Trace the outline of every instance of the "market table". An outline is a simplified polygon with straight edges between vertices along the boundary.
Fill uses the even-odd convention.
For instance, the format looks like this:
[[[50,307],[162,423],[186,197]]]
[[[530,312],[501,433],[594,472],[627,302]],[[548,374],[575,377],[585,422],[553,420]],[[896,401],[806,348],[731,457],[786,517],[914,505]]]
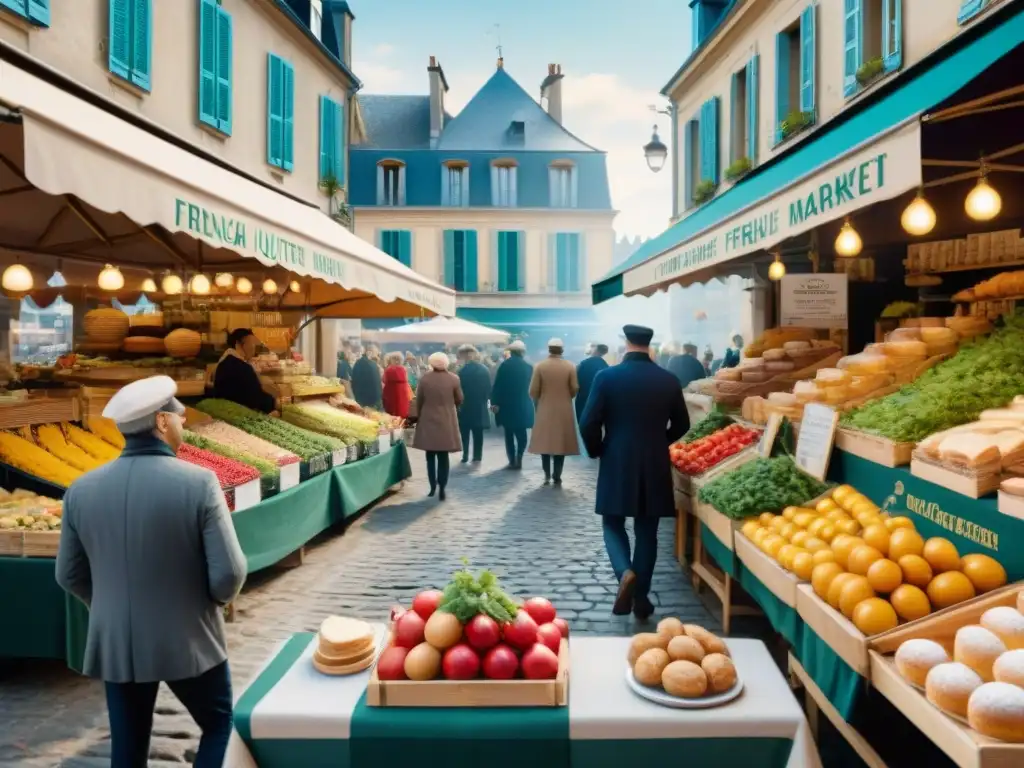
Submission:
[[[631,638],[576,637],[570,642],[569,706],[550,708],[369,708],[364,701],[369,671],[348,677],[329,677],[316,672],[310,660],[316,644],[314,634],[301,632],[282,644],[239,697],[236,706],[236,727],[226,765],[236,768],[302,765],[308,768],[366,768],[379,765],[383,754],[415,755],[417,765],[456,768],[485,765],[498,767],[530,765],[534,768],[600,768],[679,758],[692,765],[722,768],[821,768],[805,717],[764,645],[757,640],[731,639],[727,641],[746,688],[736,702],[712,710],[667,709],[637,697],[625,683],[625,658]]]

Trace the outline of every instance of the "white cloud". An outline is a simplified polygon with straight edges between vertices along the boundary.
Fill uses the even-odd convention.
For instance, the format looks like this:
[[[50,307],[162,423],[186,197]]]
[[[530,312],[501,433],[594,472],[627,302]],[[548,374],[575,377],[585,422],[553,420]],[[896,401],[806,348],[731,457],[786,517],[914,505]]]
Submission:
[[[387,43],[380,43],[374,46],[373,51],[373,55],[383,57],[391,55],[396,50],[394,45]]]

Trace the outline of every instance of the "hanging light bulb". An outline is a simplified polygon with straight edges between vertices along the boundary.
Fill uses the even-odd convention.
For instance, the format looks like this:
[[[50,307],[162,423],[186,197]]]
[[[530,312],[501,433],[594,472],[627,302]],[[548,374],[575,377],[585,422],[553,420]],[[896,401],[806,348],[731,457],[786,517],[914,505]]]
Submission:
[[[838,256],[845,257],[856,257],[862,250],[862,242],[861,238],[848,219],[844,223],[835,241],[835,251]]]
[[[987,169],[983,163],[980,177],[977,184],[968,195],[965,200],[965,210],[972,219],[979,221],[988,221],[994,218],[1000,213],[1002,204],[1001,197],[995,189],[987,183]]]
[[[934,227],[936,223],[936,214],[934,210],[924,197],[923,192],[919,191],[915,198],[904,210],[901,217],[901,224],[904,230],[912,235],[919,236],[929,233]]]
[[[775,281],[781,280],[786,273],[786,269],[785,265],[781,260],[780,255],[776,252],[775,259],[769,267],[768,274],[769,279]]]
[[[151,278],[145,278],[141,285],[141,291],[145,293],[157,293],[157,287],[154,280]]]
[[[252,283],[247,277],[240,277],[235,282],[235,289],[241,294],[249,294],[252,289]]]
[[[262,287],[263,293],[268,295],[277,293],[277,286],[276,282],[272,279],[268,278],[263,283]]]
[[[215,277],[215,285],[220,288],[231,288],[234,283],[234,277],[229,273],[218,273]]]
[[[168,295],[177,295],[181,293],[184,287],[181,277],[172,273],[165,276],[162,281],[161,286],[164,293]]]
[[[98,279],[98,286],[102,289],[108,291],[117,291],[124,287],[124,277],[118,268],[111,265],[108,263],[100,273]]]
[[[29,291],[33,288],[34,280],[32,274],[25,266],[19,263],[15,263],[7,267],[4,271],[0,279],[0,283],[4,290],[14,293],[24,293]]]
[[[294,293],[301,293],[301,284],[296,280],[292,280],[289,285],[290,291]]]
[[[205,295],[209,294],[211,286],[210,280],[206,275],[199,273],[192,278],[189,287],[190,293],[194,295]]]

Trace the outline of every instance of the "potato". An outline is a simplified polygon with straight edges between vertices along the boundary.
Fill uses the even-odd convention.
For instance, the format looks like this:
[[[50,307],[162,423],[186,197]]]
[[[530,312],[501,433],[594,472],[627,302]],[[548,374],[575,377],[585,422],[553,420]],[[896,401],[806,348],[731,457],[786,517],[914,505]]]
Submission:
[[[634,678],[642,684],[649,686],[660,686],[663,672],[671,660],[667,652],[659,648],[651,648],[641,654],[633,668]]]
[[[657,626],[657,633],[671,638],[685,634],[684,625],[678,618],[672,617],[661,619]]]
[[[718,637],[701,626],[687,624],[685,628],[686,635],[698,641],[708,654],[717,653],[728,656],[729,652],[724,642]]]
[[[725,655],[716,653],[706,655],[700,664],[707,677],[709,690],[713,693],[722,693],[733,687],[737,681],[737,674],[733,661]]]
[[[669,637],[655,633],[640,633],[633,637],[631,643],[627,659],[630,666],[635,665],[636,661],[643,652],[652,648],[666,649],[669,641]]]
[[[701,667],[689,661],[673,661],[665,668],[662,674],[662,683],[665,691],[671,695],[683,698],[699,698],[706,693],[708,686],[707,676]]]
[[[455,645],[461,640],[463,632],[462,624],[454,614],[440,611],[435,611],[426,622],[424,633],[426,641],[439,650],[444,650]]]
[[[441,652],[426,641],[412,648],[405,657],[404,666],[405,675],[411,680],[424,681],[433,679],[437,676],[441,663]]]
[[[696,640],[683,634],[682,636],[674,637],[670,641],[667,647],[667,651],[670,658],[674,661],[684,660],[700,664],[705,655],[704,647]]]

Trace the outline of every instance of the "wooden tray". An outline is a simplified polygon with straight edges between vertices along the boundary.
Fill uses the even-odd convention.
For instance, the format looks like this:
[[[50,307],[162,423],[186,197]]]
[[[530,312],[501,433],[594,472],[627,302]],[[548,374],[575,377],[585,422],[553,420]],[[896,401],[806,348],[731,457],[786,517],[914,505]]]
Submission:
[[[568,698],[569,642],[564,638],[561,644],[557,677],[553,680],[514,680],[504,681],[482,680],[460,681],[436,680],[422,682],[406,681],[380,681],[375,663],[367,687],[366,700],[367,706],[408,707],[543,707],[566,706]],[[389,637],[387,647],[391,645],[393,638]]]
[[[24,530],[0,530],[0,556],[21,557],[23,553],[24,535]]]
[[[60,531],[23,531],[23,557],[30,557],[55,558],[59,549]]]
[[[888,467],[896,467],[910,464],[916,443],[898,443],[886,438],[846,428],[840,428],[836,435],[836,447],[849,453]]]
[[[34,394],[22,401],[0,404],[0,429],[12,429],[40,424],[80,420],[80,406],[77,390],[61,390],[57,389],[41,394]]]
[[[912,474],[925,480],[974,499],[981,498],[998,491],[1001,480],[1001,467],[997,464],[994,471],[949,465],[937,461],[918,451],[914,451],[910,465]]]
[[[735,552],[737,557],[758,580],[763,584],[782,602],[790,608],[796,608],[797,600],[797,587],[800,581],[796,575],[784,569],[775,561],[759,549],[756,544],[741,533],[736,533],[734,539]]]

